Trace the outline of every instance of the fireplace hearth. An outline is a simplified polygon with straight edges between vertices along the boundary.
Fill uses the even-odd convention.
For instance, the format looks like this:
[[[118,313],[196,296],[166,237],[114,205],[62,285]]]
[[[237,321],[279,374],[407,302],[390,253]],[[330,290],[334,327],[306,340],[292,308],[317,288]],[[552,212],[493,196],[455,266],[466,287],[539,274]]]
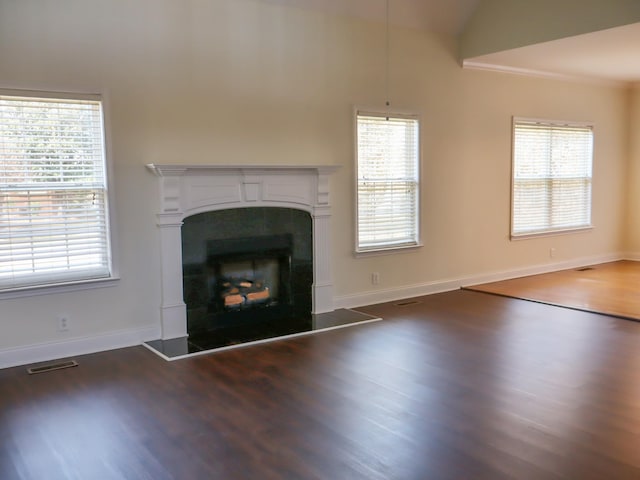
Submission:
[[[348,327],[383,320],[364,313],[348,309],[338,309],[331,312],[319,314],[312,314],[306,320],[294,319],[280,319],[276,321],[266,321],[256,324],[246,324],[239,327],[228,327],[192,335],[188,337],[145,342],[146,347],[168,360],[175,360],[192,356],[269,341],[281,338],[289,338],[324,331]]]

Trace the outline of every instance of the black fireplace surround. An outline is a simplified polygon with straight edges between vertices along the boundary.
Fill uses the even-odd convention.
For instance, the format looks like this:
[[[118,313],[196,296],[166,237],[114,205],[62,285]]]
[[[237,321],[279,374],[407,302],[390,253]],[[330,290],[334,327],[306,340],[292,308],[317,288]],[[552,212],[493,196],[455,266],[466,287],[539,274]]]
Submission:
[[[305,328],[311,320],[313,269],[312,223],[309,213],[296,209],[268,207],[230,209],[202,213],[185,218],[182,230],[183,282],[184,299],[187,307],[187,329],[190,341],[209,338],[213,332],[227,343],[241,342],[265,335],[265,330],[277,330],[281,334]]]

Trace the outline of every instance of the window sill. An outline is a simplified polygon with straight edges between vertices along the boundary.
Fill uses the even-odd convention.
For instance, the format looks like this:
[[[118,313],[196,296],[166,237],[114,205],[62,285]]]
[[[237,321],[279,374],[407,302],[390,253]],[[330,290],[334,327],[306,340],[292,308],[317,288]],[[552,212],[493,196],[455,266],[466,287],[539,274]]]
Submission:
[[[417,244],[389,247],[381,247],[376,249],[366,250],[355,250],[355,258],[374,256],[389,255],[399,253],[408,253],[416,250],[423,247],[423,243],[417,243]]]
[[[515,235],[513,233],[510,237],[512,241],[524,240],[534,238],[540,237],[555,236],[571,234],[575,233],[579,233],[593,230],[594,226],[590,225],[589,226],[560,230],[547,231]]]
[[[55,284],[32,286],[27,286],[0,291],[0,300],[29,297],[33,296],[53,294],[63,293],[109,287],[115,286],[119,281],[120,277],[103,278]]]

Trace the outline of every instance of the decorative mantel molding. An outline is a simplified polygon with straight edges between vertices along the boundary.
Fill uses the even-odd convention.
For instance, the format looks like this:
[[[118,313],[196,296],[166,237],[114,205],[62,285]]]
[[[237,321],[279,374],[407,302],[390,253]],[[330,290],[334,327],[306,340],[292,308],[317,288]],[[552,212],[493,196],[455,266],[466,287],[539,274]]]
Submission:
[[[203,208],[208,212],[223,204],[227,208],[235,208],[227,205],[235,203],[253,203],[281,205],[288,204],[311,211],[316,207],[329,205],[329,176],[339,168],[338,166],[244,165],[240,166],[220,165],[169,165],[147,164],[149,169],[161,178],[161,206],[160,213],[184,213],[184,217],[197,213]]]
[[[333,311],[333,288],[331,271],[330,238],[330,197],[329,178],[340,166],[317,165],[171,165],[150,164],[146,167],[160,178],[160,193],[157,223],[160,230],[162,273],[162,300],[161,311],[162,339],[169,339],[187,336],[186,306],[183,299],[181,226],[185,217],[204,212],[235,208],[262,207],[281,207],[305,210],[311,214],[313,230],[314,272],[313,293],[313,314]]]

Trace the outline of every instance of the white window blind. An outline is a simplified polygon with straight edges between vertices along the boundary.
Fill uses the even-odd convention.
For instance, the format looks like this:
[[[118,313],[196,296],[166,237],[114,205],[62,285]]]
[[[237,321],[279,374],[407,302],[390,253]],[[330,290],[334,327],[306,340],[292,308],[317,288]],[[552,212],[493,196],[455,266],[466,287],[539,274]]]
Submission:
[[[357,252],[413,246],[417,245],[419,240],[418,216],[419,182],[419,121],[416,117],[357,112]]]
[[[573,124],[560,124],[530,120],[514,119],[513,181],[512,206],[512,236],[514,237],[591,227],[591,198],[593,143],[593,128],[589,125]]]
[[[107,192],[102,109],[100,100],[90,100],[41,98],[0,94],[0,290],[30,286],[54,284],[109,277],[111,262],[108,229]]]

